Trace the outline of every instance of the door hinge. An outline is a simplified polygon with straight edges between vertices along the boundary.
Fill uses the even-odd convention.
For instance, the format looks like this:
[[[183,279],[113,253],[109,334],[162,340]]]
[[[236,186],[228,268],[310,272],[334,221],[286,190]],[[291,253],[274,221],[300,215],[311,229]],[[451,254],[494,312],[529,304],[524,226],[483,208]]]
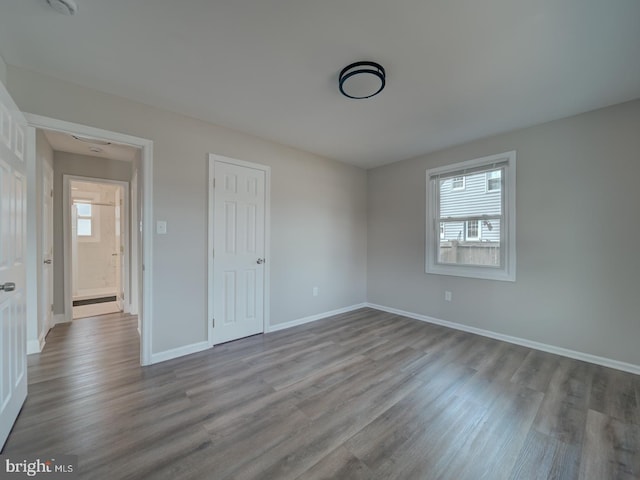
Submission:
[[[54,306],[55,305],[51,304],[50,309],[51,312],[55,311],[54,310]]]
[[[124,253],[124,247],[122,244],[120,247],[120,252],[123,253]]]
[[[124,300],[125,297],[124,292],[121,292],[120,296],[121,300]]]
[[[215,189],[216,184],[216,180],[214,177],[213,179],[213,188]]]
[[[216,328],[215,327],[215,318],[212,318],[212,327]]]
[[[50,196],[53,197],[53,193],[54,193],[52,188],[50,191]]]

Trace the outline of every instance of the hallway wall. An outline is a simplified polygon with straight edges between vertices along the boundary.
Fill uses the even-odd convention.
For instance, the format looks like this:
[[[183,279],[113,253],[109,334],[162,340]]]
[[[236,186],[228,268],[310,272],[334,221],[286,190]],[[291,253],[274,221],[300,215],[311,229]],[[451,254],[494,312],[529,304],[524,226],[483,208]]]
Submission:
[[[64,287],[64,265],[65,261],[64,248],[63,209],[63,175],[74,175],[129,182],[132,174],[132,163],[120,161],[62,152],[54,152],[54,258],[58,259],[54,265],[54,314],[64,314],[64,300],[65,296]]]

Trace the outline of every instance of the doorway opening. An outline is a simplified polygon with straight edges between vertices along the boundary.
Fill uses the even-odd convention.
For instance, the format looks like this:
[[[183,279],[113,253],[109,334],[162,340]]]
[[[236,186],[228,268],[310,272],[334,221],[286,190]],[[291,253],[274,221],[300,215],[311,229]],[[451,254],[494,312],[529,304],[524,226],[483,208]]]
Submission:
[[[41,156],[36,147],[29,160],[34,167],[33,182],[41,187],[32,202],[43,206],[40,213],[31,220],[49,241],[38,242],[38,256],[43,273],[33,266],[30,278],[37,281],[39,294],[27,323],[45,334],[53,325],[96,314],[115,310],[116,314],[100,317],[105,320],[131,315],[137,316],[141,366],[153,363],[151,352],[152,324],[152,293],[149,287],[152,270],[152,236],[151,223],[144,220],[152,217],[152,188],[153,142],[142,138],[26,113],[31,144],[49,144]],[[108,260],[99,260],[96,250],[111,248]],[[83,256],[90,259],[84,262],[88,270],[83,270]],[[50,323],[38,319],[51,317]],[[110,237],[110,244],[101,241]],[[85,312],[92,308],[102,311]],[[91,270],[98,275],[91,278]],[[93,254],[86,253],[93,247]]]
[[[123,312],[130,296],[128,281],[129,259],[128,244],[128,183],[111,181],[65,176],[68,183],[70,227],[71,275],[71,289],[72,315],[73,320],[100,315]]]

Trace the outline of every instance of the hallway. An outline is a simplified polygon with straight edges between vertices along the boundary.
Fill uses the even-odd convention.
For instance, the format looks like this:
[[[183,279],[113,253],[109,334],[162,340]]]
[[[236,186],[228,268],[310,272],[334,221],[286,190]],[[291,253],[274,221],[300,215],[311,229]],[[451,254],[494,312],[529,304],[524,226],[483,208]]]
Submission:
[[[85,452],[92,451],[98,455],[97,445],[103,445],[110,432],[109,426],[118,425],[120,411],[116,406],[126,395],[127,386],[139,380],[142,373],[139,363],[139,337],[137,331],[137,317],[121,313],[92,317],[58,325],[51,329],[42,353],[28,356],[28,398],[8,439],[3,453],[8,454],[12,452],[28,453],[79,454],[86,460]]]

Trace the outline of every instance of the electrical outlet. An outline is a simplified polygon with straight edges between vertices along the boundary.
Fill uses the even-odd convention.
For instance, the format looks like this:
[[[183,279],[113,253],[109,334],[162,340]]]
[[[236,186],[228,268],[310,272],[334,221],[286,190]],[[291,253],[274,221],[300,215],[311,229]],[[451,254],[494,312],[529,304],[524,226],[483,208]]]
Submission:
[[[312,293],[314,297],[318,296],[319,292],[319,288],[317,287],[313,287],[313,289]]]
[[[452,300],[452,292],[450,291],[445,291],[445,301],[451,302]]]

